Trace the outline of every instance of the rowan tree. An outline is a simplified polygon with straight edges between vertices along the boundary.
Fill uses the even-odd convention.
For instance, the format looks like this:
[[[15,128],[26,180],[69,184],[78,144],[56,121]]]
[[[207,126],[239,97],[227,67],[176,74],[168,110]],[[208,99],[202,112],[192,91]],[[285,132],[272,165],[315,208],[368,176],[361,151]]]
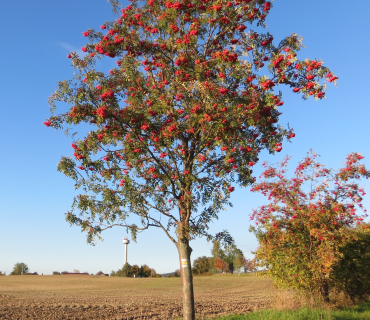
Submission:
[[[260,177],[261,181],[253,186],[252,191],[259,192],[268,197],[269,203],[253,211],[251,218],[256,221],[256,226],[251,228],[255,233],[259,241],[259,246],[255,254],[260,267],[268,268],[266,273],[273,278],[277,286],[297,288],[313,294],[320,294],[325,301],[329,301],[329,285],[333,269],[344,256],[342,248],[348,245],[348,241],[355,241],[349,229],[364,219],[366,208],[363,214],[358,214],[357,210],[363,208],[361,203],[364,191],[356,181],[362,177],[369,177],[370,173],[360,161],[363,157],[357,153],[348,154],[344,167],[336,171],[326,168],[316,160],[316,155],[311,151],[298,165],[292,178],[287,177],[286,169],[290,158],[286,157],[278,166],[264,165],[265,169]]]
[[[69,104],[68,111],[50,117],[44,124],[59,129],[84,123],[92,126],[90,131],[72,143],[73,157],[63,157],[58,166],[59,170],[76,181],[76,188],[82,191],[74,200],[71,211],[66,214],[67,221],[87,232],[89,243],[105,229],[122,225],[130,230],[134,239],[137,232],[153,226],[162,229],[177,247],[181,264],[184,298],[184,319],[194,319],[194,302],[190,259],[191,249],[188,242],[198,236],[207,236],[209,240],[213,239],[207,230],[210,223],[224,206],[229,204],[230,195],[237,185],[244,187],[254,182],[252,171],[261,150],[266,149],[272,153],[281,151],[283,139],[295,137],[293,131],[278,125],[283,96],[273,91],[282,84],[304,97],[324,98],[325,82],[334,82],[337,78],[318,60],[297,60],[297,53],[302,46],[301,38],[294,34],[277,43],[270,33],[259,33],[272,6],[269,0],[238,0],[232,1],[204,0],[164,1],[155,0],[141,1],[133,0],[131,4],[123,9],[119,19],[101,24],[101,32],[90,29],[82,33],[90,41],[81,48],[87,55],[83,57],[73,52],[68,55],[75,69],[75,77],[69,81],[61,81],[49,100],[53,113],[59,101]],[[106,74],[95,69],[96,60],[101,58],[111,58],[118,64]],[[129,222],[128,215],[138,215],[138,222]],[[256,26],[256,30],[248,29],[249,25]],[[220,232],[219,238],[228,235]]]

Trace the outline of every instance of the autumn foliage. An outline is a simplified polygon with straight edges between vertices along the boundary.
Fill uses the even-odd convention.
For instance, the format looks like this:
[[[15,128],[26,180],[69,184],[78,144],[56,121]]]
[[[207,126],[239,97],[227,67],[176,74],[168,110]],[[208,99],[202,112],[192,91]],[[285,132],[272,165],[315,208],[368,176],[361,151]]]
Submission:
[[[89,41],[81,49],[87,54],[83,57],[73,52],[68,55],[76,71],[76,75],[72,80],[59,82],[57,90],[49,99],[53,113],[59,101],[69,104],[68,110],[57,115],[53,115],[43,124],[59,129],[80,124],[90,124],[91,131],[75,136],[75,141],[71,144],[73,157],[63,157],[57,169],[76,181],[76,188],[83,191],[75,198],[72,210],[66,214],[67,221],[87,231],[89,242],[104,229],[117,225],[127,227],[135,238],[137,232],[152,226],[162,229],[178,248],[180,257],[191,263],[189,241],[198,235],[213,238],[207,231],[210,221],[217,217],[237,185],[244,187],[254,182],[252,171],[261,150],[267,149],[270,153],[281,152],[283,140],[295,137],[292,129],[279,126],[280,107],[284,104],[282,96],[274,91],[278,86],[286,86],[305,97],[323,98],[326,83],[338,79],[318,60],[298,60],[297,53],[302,47],[301,38],[294,34],[278,42],[271,34],[254,31],[251,26],[263,27],[273,3],[263,0],[246,0],[224,1],[207,0],[161,1],[156,0],[134,1],[122,10],[119,19],[101,24],[100,31],[90,29],[82,33]],[[102,58],[113,59],[117,65],[106,74],[95,69],[96,61]],[[140,225],[128,220],[129,215],[137,215]],[[182,274],[190,281],[190,272]],[[227,233],[220,233],[217,238],[221,238]]]
[[[72,105],[67,112],[52,117],[44,124],[56,128],[83,123],[90,124],[92,129],[86,136],[72,143],[73,158],[63,156],[58,169],[76,180],[77,186],[88,191],[75,198],[72,211],[67,214],[67,220],[89,232],[89,239],[100,233],[103,227],[125,219],[128,213],[140,215],[145,228],[150,224],[160,227],[160,223],[149,212],[159,212],[170,219],[170,226],[177,228],[179,233],[204,234],[209,222],[217,213],[237,184],[245,186],[253,182],[252,169],[261,150],[281,151],[283,138],[293,138],[293,132],[277,126],[280,113],[278,109],[283,103],[281,96],[275,94],[273,89],[280,85],[287,85],[304,96],[323,97],[325,82],[336,79],[319,60],[297,60],[297,52],[301,47],[301,39],[294,34],[275,45],[271,34],[258,33],[247,29],[248,24],[263,24],[271,6],[270,2],[252,0],[231,2],[197,1],[193,2],[147,1],[142,7],[137,0],[122,10],[121,18],[100,26],[104,33],[90,29],[82,34],[90,40],[82,49],[88,54],[83,58],[72,52],[69,56],[78,74],[74,80],[60,82],[57,91],[49,99],[54,111],[56,101],[63,101]],[[93,69],[97,60],[103,57],[115,59],[117,66],[106,75]],[[205,208],[197,219],[192,216],[199,204]],[[261,75],[266,66],[272,78]],[[129,223],[130,230],[135,233],[139,227]],[[83,214],[81,218],[74,214],[75,210]],[[171,211],[178,208],[177,218]],[[96,224],[95,217],[101,217]]]
[[[370,173],[360,162],[363,157],[357,153],[348,154],[344,167],[336,171],[327,168],[317,162],[317,155],[311,152],[298,165],[292,178],[288,178],[286,173],[289,157],[286,157],[277,167],[264,164],[265,170],[260,177],[261,181],[253,186],[252,191],[259,192],[268,197],[269,204],[261,207],[253,212],[251,218],[257,223],[252,229],[261,243],[255,255],[259,265],[267,268],[267,274],[273,277],[277,286],[296,288],[304,290],[311,293],[315,292],[321,294],[326,301],[329,297],[329,286],[332,279],[333,269],[345,255],[342,249],[352,242],[357,242],[351,230],[357,224],[362,223],[366,210],[362,208],[362,199],[365,190],[359,186],[357,181],[363,177],[369,178]]]
[[[216,262],[214,266],[217,270],[219,272],[229,272],[229,265],[220,258],[217,258]]]

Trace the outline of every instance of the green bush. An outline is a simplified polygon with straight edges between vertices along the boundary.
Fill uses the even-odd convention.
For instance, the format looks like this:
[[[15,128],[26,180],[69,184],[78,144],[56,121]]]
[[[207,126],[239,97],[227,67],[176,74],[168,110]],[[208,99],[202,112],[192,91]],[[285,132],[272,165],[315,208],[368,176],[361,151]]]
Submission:
[[[343,255],[342,259],[335,265],[331,278],[332,286],[348,295],[353,302],[363,301],[370,293],[370,232],[369,225],[364,223],[360,225],[355,229],[349,231],[351,234],[351,240],[343,247],[339,250]]]
[[[115,276],[127,277],[131,277],[132,275],[132,266],[128,263],[126,263],[123,267],[122,269],[118,270],[115,274]]]
[[[207,273],[209,272],[211,268],[211,264],[212,258],[207,257],[205,256],[201,256],[203,257],[198,257],[198,258],[194,260],[192,270],[193,274],[202,274]]]

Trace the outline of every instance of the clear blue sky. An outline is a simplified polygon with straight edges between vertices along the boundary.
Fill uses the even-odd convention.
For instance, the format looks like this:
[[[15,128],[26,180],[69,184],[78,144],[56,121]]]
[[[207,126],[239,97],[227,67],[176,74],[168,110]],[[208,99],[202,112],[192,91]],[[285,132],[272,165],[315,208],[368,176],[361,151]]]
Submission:
[[[9,273],[16,262],[25,262],[32,271],[48,274],[55,270],[60,271],[77,269],[94,273],[100,270],[106,273],[122,267],[124,249],[121,238],[126,234],[124,229],[118,228],[103,232],[104,242],[100,242],[94,247],[86,244],[85,237],[78,227],[71,227],[64,221],[64,214],[70,207],[74,194],[73,182],[57,171],[56,167],[60,157],[71,153],[70,142],[62,132],[56,132],[41,124],[50,114],[47,99],[56,87],[57,81],[72,78],[73,70],[66,56],[70,50],[77,50],[85,44],[82,32],[90,28],[98,28],[101,24],[114,18],[109,4],[104,0],[36,0],[30,1],[21,0],[17,1],[0,1],[0,19],[2,43],[0,53],[0,72],[1,113],[0,124],[2,131],[0,166],[1,170],[0,199],[0,270]],[[365,162],[370,168],[369,135],[369,84],[370,64],[365,60],[370,49],[369,39],[370,21],[368,17],[370,2],[361,0],[348,1],[328,0],[276,0],[271,13],[267,20],[268,28],[277,41],[294,32],[303,36],[306,49],[300,52],[299,58],[319,58],[339,76],[338,87],[330,86],[325,100],[317,102],[313,100],[303,101],[298,96],[289,92],[284,98],[281,121],[285,126],[288,122],[295,129],[296,137],[291,144],[285,144],[283,151],[276,156],[262,155],[261,159],[276,163],[286,154],[293,155],[293,164],[297,163],[311,147],[321,156],[321,162],[336,169],[341,165],[347,154],[353,151],[360,152],[365,156]],[[211,231],[215,232],[228,228],[239,246],[248,258],[257,245],[253,235],[249,234],[249,212],[265,202],[262,197],[251,193],[248,188],[236,190],[232,195],[233,207],[221,213],[220,220],[214,223]],[[134,264],[147,264],[161,273],[173,271],[179,267],[176,248],[160,230],[151,230],[139,235],[138,242],[129,244],[129,263]],[[203,239],[192,242],[193,251],[192,258],[210,254],[211,245]],[[369,201],[365,199],[364,206],[369,208]]]

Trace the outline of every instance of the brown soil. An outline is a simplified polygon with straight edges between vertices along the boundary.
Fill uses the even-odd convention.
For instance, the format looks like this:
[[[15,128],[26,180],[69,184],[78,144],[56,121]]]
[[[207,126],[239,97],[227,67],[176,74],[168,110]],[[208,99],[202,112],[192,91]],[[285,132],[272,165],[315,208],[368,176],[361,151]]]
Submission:
[[[59,276],[14,276],[0,277],[0,319],[6,320],[29,319],[49,320],[58,319],[120,319],[124,320],[143,319],[177,319],[181,317],[182,311],[182,301],[181,280],[177,278],[158,278],[138,279],[114,277],[66,275]],[[274,293],[271,280],[250,275],[228,275],[220,276],[194,277],[194,281],[197,319],[205,319],[230,314],[241,314],[258,309],[268,307],[272,300]]]

